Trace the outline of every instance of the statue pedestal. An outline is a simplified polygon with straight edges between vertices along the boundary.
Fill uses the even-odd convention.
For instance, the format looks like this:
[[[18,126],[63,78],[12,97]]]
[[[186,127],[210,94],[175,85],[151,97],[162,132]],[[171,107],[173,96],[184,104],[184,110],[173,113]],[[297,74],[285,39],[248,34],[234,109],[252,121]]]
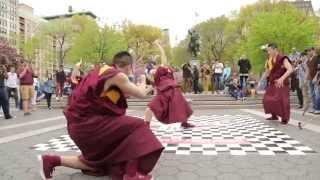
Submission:
[[[198,66],[199,68],[200,64],[200,61],[195,59],[196,58],[193,58],[190,63],[192,65]]]

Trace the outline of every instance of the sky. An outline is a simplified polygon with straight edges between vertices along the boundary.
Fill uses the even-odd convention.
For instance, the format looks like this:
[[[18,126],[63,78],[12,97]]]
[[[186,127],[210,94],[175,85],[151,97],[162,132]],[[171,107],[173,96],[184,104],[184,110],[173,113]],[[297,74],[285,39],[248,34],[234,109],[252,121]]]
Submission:
[[[181,40],[184,39],[187,34],[188,29],[194,25],[209,18],[224,15],[229,15],[232,11],[241,9],[240,7],[256,2],[258,0],[19,0],[20,3],[24,3],[33,7],[36,15],[43,16],[47,16],[68,13],[68,6],[71,5],[74,11],[80,11],[84,10],[93,12],[95,14],[100,18],[100,22],[105,22],[109,24],[115,24],[120,23],[125,19],[137,24],[147,24],[157,26],[164,29],[169,29],[170,33],[171,44],[174,45]],[[312,0],[314,9],[316,10],[320,9],[320,0]]]

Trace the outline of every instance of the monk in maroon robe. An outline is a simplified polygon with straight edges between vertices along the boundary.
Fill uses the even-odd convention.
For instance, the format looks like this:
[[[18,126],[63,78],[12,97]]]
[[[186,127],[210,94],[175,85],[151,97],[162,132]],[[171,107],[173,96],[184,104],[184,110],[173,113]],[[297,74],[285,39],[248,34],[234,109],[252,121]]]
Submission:
[[[43,155],[38,157],[41,165],[41,177],[45,180],[52,179],[52,172],[56,166],[62,166],[80,169],[86,174],[98,176],[105,175],[111,176],[113,180],[149,180],[152,178],[149,174],[155,166],[163,150],[163,146],[161,144],[142,119],[125,115],[127,107],[127,103],[125,94],[139,98],[144,98],[154,88],[141,89],[130,82],[127,76],[131,70],[132,58],[128,52],[121,52],[114,56],[114,67],[105,65],[94,69],[85,76],[74,91],[71,97],[69,106],[65,108],[64,112],[67,120],[67,125],[68,132],[71,138],[79,148],[81,152],[81,156],[65,156]]]
[[[147,108],[145,114],[145,121],[149,126],[153,115],[161,122],[166,124],[177,123],[181,123],[182,127],[187,128],[193,127],[195,126],[187,122],[189,117],[191,116],[193,112],[189,104],[183,95],[179,86],[176,82],[174,78],[173,71],[171,68],[159,66],[154,75],[154,84],[157,91],[157,95],[152,99]]]
[[[289,58],[280,54],[277,49],[277,46],[274,44],[269,44],[267,50],[270,58],[269,59],[266,76],[268,75],[268,85],[263,99],[263,103],[264,109],[266,114],[271,114],[272,116],[266,120],[278,120],[278,117],[281,117],[281,124],[288,124],[290,117],[290,93],[289,82],[288,78],[293,71]]]

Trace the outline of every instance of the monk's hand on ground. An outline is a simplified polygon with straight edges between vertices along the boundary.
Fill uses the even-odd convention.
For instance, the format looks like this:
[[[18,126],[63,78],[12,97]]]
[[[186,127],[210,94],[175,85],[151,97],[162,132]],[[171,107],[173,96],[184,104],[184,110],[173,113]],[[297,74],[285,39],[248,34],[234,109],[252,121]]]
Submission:
[[[280,88],[283,87],[283,81],[285,81],[281,78],[280,78],[276,80],[275,83],[276,87]]]

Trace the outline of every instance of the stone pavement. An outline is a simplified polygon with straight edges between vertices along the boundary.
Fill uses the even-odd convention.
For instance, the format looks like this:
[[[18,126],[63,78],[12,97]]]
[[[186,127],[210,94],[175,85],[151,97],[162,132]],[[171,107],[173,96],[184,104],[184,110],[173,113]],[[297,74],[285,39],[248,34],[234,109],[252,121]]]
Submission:
[[[258,179],[272,180],[292,179],[320,180],[320,134],[307,129],[299,130],[295,125],[283,126],[276,122],[266,122],[263,117],[256,114],[251,114],[242,110],[199,110],[195,112],[195,116],[214,115],[222,116],[225,115],[244,115],[249,116],[267,125],[288,135],[294,139],[311,148],[317,152],[312,154],[300,155],[279,154],[268,156],[264,156],[257,154],[249,154],[241,156],[230,155],[230,153],[218,153],[217,155],[207,156],[199,154],[183,155],[178,155],[170,153],[163,153],[159,162],[153,173],[156,180],[191,180],[195,179],[200,180],[209,180],[222,179],[229,180],[247,179],[260,180]],[[53,138],[58,137],[67,133],[64,127],[65,123],[61,110],[38,110],[28,117],[23,117],[21,112],[13,112],[18,117],[11,121],[7,121],[0,118],[0,179],[3,180],[36,180],[40,179],[36,159],[36,155],[43,152],[30,149],[33,145],[43,143]],[[108,179],[107,177],[99,178],[82,175],[79,171],[61,167],[57,167],[54,176],[54,180],[89,180]],[[68,155],[78,154],[75,152],[57,152],[48,150],[44,153],[54,153]],[[130,111],[129,114],[140,116],[144,113],[141,111]],[[303,118],[307,121],[309,117],[295,117],[293,118],[301,120]]]

